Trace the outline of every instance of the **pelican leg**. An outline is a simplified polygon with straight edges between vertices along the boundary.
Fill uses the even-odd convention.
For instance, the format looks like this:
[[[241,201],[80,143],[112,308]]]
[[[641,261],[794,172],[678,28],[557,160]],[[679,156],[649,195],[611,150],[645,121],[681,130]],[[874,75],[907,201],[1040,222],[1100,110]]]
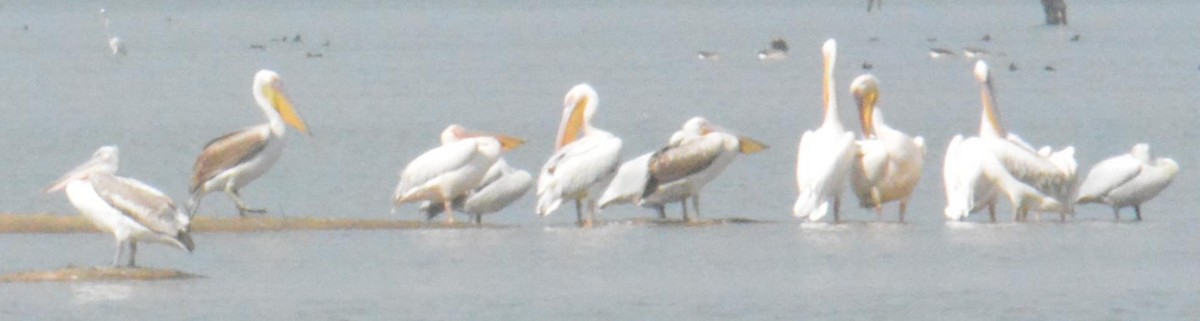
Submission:
[[[125,247],[127,240],[121,239],[117,239],[117,250],[115,255],[111,264],[112,267],[120,267],[121,259],[124,253],[126,247]]]
[[[1135,205],[1133,206],[1134,208],[1136,217],[1135,220],[1138,221],[1142,221],[1142,216],[1140,212],[1140,205]]]
[[[659,217],[659,219],[665,220],[666,218],[665,205],[661,206],[658,206],[654,208],[657,210]]]
[[[584,220],[581,201],[578,199],[576,199],[575,202],[577,214],[577,224],[581,226],[585,225],[584,224]]]
[[[482,214],[473,214],[474,219],[474,223],[477,225],[482,225]]]
[[[1120,215],[1119,208],[1114,206],[1113,209],[1114,217],[1114,221],[1119,222],[1120,220]]]
[[[701,216],[701,213],[699,203],[699,194],[692,196],[692,200],[693,208],[695,212],[695,216],[698,220]],[[686,220],[691,221],[691,219],[689,218],[685,218]]]
[[[125,266],[132,268],[136,266],[135,264],[135,260],[137,249],[137,241],[135,240],[130,240],[129,242],[130,250],[129,257],[127,261],[129,263]]]
[[[446,224],[454,224],[455,222],[454,215],[454,211],[452,205],[452,198],[448,198],[444,197],[443,200],[443,209],[445,210],[447,219],[446,220]]]
[[[900,223],[904,223],[907,206],[907,200],[906,200],[899,202],[899,221]]]
[[[589,199],[588,201],[587,199],[588,207],[588,215],[586,223],[586,226],[590,228],[591,227],[593,226],[593,222],[595,221],[596,205],[595,201],[593,201]]]
[[[234,189],[230,183],[225,190],[225,191],[235,203],[235,204],[239,211],[239,216],[246,216],[246,212],[257,214],[266,214],[266,208],[251,208],[247,206],[241,198],[238,190]]]
[[[840,223],[840,202],[841,204],[840,196],[835,196],[834,201],[833,207],[834,217],[834,223]]]
[[[988,210],[990,218],[991,223],[996,223],[997,221],[996,212],[994,203],[988,205]]]
[[[685,199],[679,202],[682,208],[682,218],[684,221],[688,221],[689,214],[687,202],[686,203],[686,197]]]

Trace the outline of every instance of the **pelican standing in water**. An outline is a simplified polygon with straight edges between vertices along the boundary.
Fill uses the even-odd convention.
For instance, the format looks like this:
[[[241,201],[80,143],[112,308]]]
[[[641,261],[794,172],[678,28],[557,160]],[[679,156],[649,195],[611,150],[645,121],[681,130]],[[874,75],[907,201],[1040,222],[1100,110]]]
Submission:
[[[684,124],[683,129],[672,136],[669,146],[651,154],[644,162],[645,169],[628,168],[623,165],[617,176],[601,198],[602,207],[615,199],[636,199],[640,206],[659,208],[660,217],[664,217],[663,205],[677,201],[681,203],[684,221],[691,221],[692,217],[688,214],[686,201],[690,197],[697,217],[700,217],[699,202],[699,191],[724,171],[737,154],[752,154],[767,149],[766,145],[747,137],[734,135],[700,117],[693,117]],[[641,180],[626,178],[645,172]],[[631,164],[641,164],[640,158],[633,160]]]
[[[489,170],[500,157],[501,153],[520,146],[524,142],[519,139],[503,135],[473,133],[458,125],[450,125],[440,134],[444,144],[428,151],[411,161],[400,174],[400,179],[393,196],[394,206],[399,206],[407,203],[421,201],[437,202],[442,204],[442,208],[447,210],[447,223],[455,223],[452,202],[457,198],[466,194],[481,184]]]
[[[516,169],[511,166],[501,157],[492,166],[485,175],[481,183],[467,194],[458,197],[452,203],[453,209],[472,215],[472,221],[478,225],[482,224],[482,216],[500,211],[526,194],[533,187],[533,180],[531,175],[528,171]],[[446,210],[443,203],[427,202],[421,208],[430,220]]]
[[[591,226],[596,212],[596,198],[601,195],[620,164],[621,139],[608,132],[592,126],[591,121],[598,104],[597,92],[589,84],[579,84],[571,89],[565,97],[562,118],[555,142],[555,151],[540,171],[538,179],[536,212],[541,216],[552,214],[565,201],[575,201],[578,222],[584,226]],[[588,212],[585,218],[583,207],[586,202]]]
[[[283,91],[279,75],[270,70],[261,70],[255,74],[252,90],[255,100],[267,119],[267,123],[230,133],[210,141],[196,160],[189,190],[191,197],[188,202],[189,216],[195,215],[201,200],[208,192],[223,191],[233,200],[241,216],[247,213],[266,213],[265,209],[248,207],[239,196],[239,189],[265,173],[279,158],[285,144],[286,125],[290,125],[307,136],[309,132],[306,124],[293,108]]]
[[[863,207],[872,207],[882,218],[882,204],[892,201],[899,201],[899,220],[903,223],[909,198],[921,176],[925,146],[923,138],[919,136],[914,138],[887,125],[880,110],[875,107],[879,97],[878,80],[873,75],[861,75],[853,81],[850,89],[857,101],[862,129],[863,139],[858,141],[859,152],[855,156],[851,173],[851,184]]]
[[[833,38],[824,43],[822,50],[824,61],[823,86],[824,118],[822,125],[818,129],[805,132],[800,140],[797,157],[797,182],[799,193],[798,198],[794,205],[793,214],[797,217],[806,218],[810,221],[816,221],[825,216],[832,204],[835,222],[840,221],[839,213],[842,189],[849,173],[855,152],[854,143],[854,134],[846,130],[839,120],[833,78],[833,68],[836,61],[837,44]]]
[[[1000,173],[987,169],[973,171],[987,173],[983,179],[991,181],[995,192],[1007,195],[1012,203],[1015,221],[1025,220],[1029,210],[1059,212],[1064,220],[1070,209],[1069,197],[1075,182],[1076,165],[1073,146],[1054,152],[1048,147],[1037,150],[1014,134],[1008,132],[1001,126],[992,87],[991,77],[987,64],[980,60],[975,66],[975,75],[981,86],[982,111],[978,144],[985,152],[984,161],[995,160],[1002,168]],[[950,200],[946,211],[948,217],[966,216],[961,212],[975,210],[974,206],[956,206],[951,208],[950,204],[972,204],[987,200],[977,198],[972,200]],[[954,157],[962,155],[958,150],[960,143],[967,141],[960,136],[953,139],[947,153],[947,166],[963,166],[952,162]],[[951,195],[950,180],[956,177],[963,178],[963,174],[946,174],[948,199]],[[959,172],[965,173],[973,169],[963,168]],[[957,188],[970,188],[965,184],[959,184]],[[987,193],[976,193],[977,196],[987,196]],[[961,197],[967,193],[955,193]]]
[[[1160,158],[1152,159],[1147,144],[1135,144],[1129,153],[1104,160],[1093,167],[1079,188],[1079,195],[1076,200],[1077,204],[1101,203],[1110,205],[1113,209],[1115,219],[1120,221],[1120,208],[1133,206],[1138,221],[1142,220],[1140,208],[1143,203],[1155,197],[1172,182],[1179,169],[1178,163],[1169,158]]]
[[[119,163],[119,154],[117,146],[105,146],[97,150],[89,161],[80,165],[63,176],[44,192],[50,193],[65,189],[68,198],[81,214],[99,228],[113,233],[117,243],[117,251],[112,266],[134,267],[138,241],[156,242],[174,246],[190,252],[194,250],[194,244],[189,234],[189,217],[177,209],[173,201],[159,190],[134,179],[115,176]],[[129,249],[127,260],[122,265],[121,260],[125,253],[126,244]]]

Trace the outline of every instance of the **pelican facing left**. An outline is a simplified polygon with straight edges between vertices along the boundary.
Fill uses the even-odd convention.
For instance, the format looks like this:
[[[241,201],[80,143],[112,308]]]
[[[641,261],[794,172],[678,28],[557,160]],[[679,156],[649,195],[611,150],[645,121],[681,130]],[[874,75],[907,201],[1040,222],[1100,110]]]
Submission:
[[[264,174],[279,159],[285,144],[286,125],[290,125],[303,134],[309,135],[307,125],[297,113],[284,93],[279,74],[269,70],[260,70],[254,77],[252,92],[256,102],[269,122],[224,135],[209,142],[204,148],[195,163],[189,189],[191,196],[187,204],[189,216],[194,216],[203,197],[210,192],[223,191],[234,201],[240,215],[244,216],[247,212],[254,213],[266,213],[265,208],[249,208],[240,197],[239,190],[250,182]]]
[[[925,145],[922,136],[912,137],[887,125],[880,110],[875,107],[879,96],[878,79],[868,74],[857,77],[852,83],[851,90],[858,104],[863,136],[857,143],[859,152],[855,156],[851,176],[851,186],[863,207],[873,207],[878,215],[882,218],[882,207],[885,202],[899,201],[899,221],[903,223],[909,199],[921,176],[925,151]]]
[[[104,146],[97,150],[90,160],[70,171],[44,191],[48,193],[64,190],[68,198],[81,214],[99,228],[111,232],[117,240],[117,251],[112,266],[134,267],[138,241],[156,242],[174,246],[189,252],[194,251],[194,244],[188,232],[190,221],[189,217],[178,209],[172,200],[160,191],[135,179],[115,176],[119,163],[118,148],[114,146]],[[129,249],[127,260],[122,264],[121,260],[127,244]]]

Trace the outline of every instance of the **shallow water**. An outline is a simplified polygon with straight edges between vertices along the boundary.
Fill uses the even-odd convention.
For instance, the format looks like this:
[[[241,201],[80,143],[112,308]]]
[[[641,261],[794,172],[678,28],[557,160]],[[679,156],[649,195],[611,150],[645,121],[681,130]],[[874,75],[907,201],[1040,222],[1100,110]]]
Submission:
[[[1200,59],[1193,55],[1200,3],[1180,0],[1137,5],[1111,1],[1072,2],[1070,27],[1045,28],[1037,2],[888,1],[880,14],[866,15],[862,2],[664,4],[563,2],[474,5],[433,1],[399,4],[365,1],[307,5],[230,2],[166,3],[6,2],[0,9],[0,102],[0,144],[10,151],[0,157],[7,184],[0,185],[0,203],[5,211],[75,213],[62,194],[40,195],[40,190],[103,144],[121,145],[123,175],[137,177],[182,200],[194,158],[207,139],[263,120],[248,93],[253,72],[266,67],[281,73],[289,96],[313,129],[314,137],[293,136],[276,168],[242,191],[247,201],[281,215],[418,218],[410,206],[391,216],[389,198],[402,165],[436,143],[436,134],[449,123],[525,137],[529,144],[507,155],[510,164],[535,171],[549,155],[564,92],[578,82],[590,82],[602,97],[595,125],[623,137],[626,158],[657,148],[686,119],[696,114],[773,146],[766,152],[741,158],[707,188],[702,203],[705,218],[744,217],[771,222],[691,228],[618,224],[581,232],[569,211],[538,219],[529,197],[486,220],[515,227],[505,229],[196,235],[198,250],[192,256],[159,246],[143,246],[138,262],[208,276],[199,280],[141,283],[3,285],[0,318],[373,319],[527,319],[533,316],[578,319],[925,319],[936,317],[1011,319],[1195,319],[1200,288],[1193,273],[1199,259],[1194,208],[1197,125],[1196,96]],[[1008,128],[1036,145],[1075,145],[1082,170],[1139,142],[1150,142],[1154,154],[1173,157],[1183,169],[1173,186],[1145,207],[1147,222],[1114,224],[1106,207],[1083,207],[1069,224],[943,224],[940,173],[942,153],[952,135],[976,131],[979,114],[978,90],[967,59],[930,60],[925,51],[932,46],[989,48],[1002,118]],[[819,45],[830,36],[840,41],[837,77],[842,120],[857,129],[847,86],[867,60],[881,81],[881,108],[892,126],[924,136],[929,147],[925,175],[910,207],[909,224],[854,223],[838,226],[798,224],[789,214],[794,197],[795,146],[802,131],[820,123]],[[113,246],[108,235],[0,235],[0,272],[108,263]],[[763,65],[752,56],[774,36],[786,37],[792,48],[790,59]],[[129,56],[109,56],[98,10],[107,5],[112,31],[127,41]],[[215,194],[204,201],[204,215],[235,216],[230,202]],[[609,220],[652,215],[641,209],[621,206],[602,213]],[[846,207],[846,219],[873,222],[872,212]],[[695,50],[720,51],[720,62],[697,61]],[[303,43],[271,41],[300,33]]]

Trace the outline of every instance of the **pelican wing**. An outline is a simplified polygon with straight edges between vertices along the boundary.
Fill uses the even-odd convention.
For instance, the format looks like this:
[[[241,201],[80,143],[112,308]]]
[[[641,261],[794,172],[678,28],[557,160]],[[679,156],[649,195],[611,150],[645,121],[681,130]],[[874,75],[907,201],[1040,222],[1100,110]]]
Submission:
[[[657,186],[678,180],[702,171],[710,166],[722,152],[722,141],[716,136],[706,136],[702,139],[695,139],[674,147],[666,147],[653,154],[648,163],[648,170],[651,179],[647,183],[646,193],[652,192]]]
[[[464,140],[448,144],[442,145],[432,149],[419,156],[408,164],[400,175],[400,181],[395,192],[395,198],[399,199],[432,180],[443,174],[462,168],[475,157],[479,157],[476,152],[477,151],[476,142],[472,140]]]
[[[1112,199],[1112,205],[1121,207],[1132,205],[1138,205],[1156,196],[1163,190],[1170,185],[1179,170],[1178,164],[1174,161],[1168,158],[1160,158],[1151,164],[1145,164],[1140,174],[1133,179],[1109,192],[1109,198]]]
[[[550,158],[540,171],[537,186],[538,201],[537,212],[545,217],[559,206],[565,197],[572,199],[587,193],[594,185],[608,180],[614,173],[620,163],[620,150],[622,143],[621,139],[606,133],[597,131],[563,147]]]
[[[177,246],[189,250],[193,249],[194,245],[187,233],[189,221],[187,216],[178,211],[172,200],[160,191],[137,180],[105,174],[90,175],[88,180],[98,195],[109,205],[139,224],[154,232],[163,234],[178,242]]]
[[[649,177],[649,167],[650,159],[656,153],[647,153],[623,163],[618,170],[616,175],[598,201],[598,206],[605,208],[613,204],[636,202],[642,195]]]
[[[822,127],[816,131],[808,131],[802,136],[798,151],[797,164],[797,181],[799,192],[799,196],[793,209],[794,215],[814,221],[819,219],[825,215],[830,199],[840,193],[851,163],[855,154],[854,134],[844,131],[826,130]]]
[[[252,159],[257,155],[267,146],[270,131],[264,126],[256,126],[242,130],[230,133],[215,139],[206,144],[201,154],[197,159],[194,168],[189,191],[193,193],[206,182],[223,172]]]
[[[1084,181],[1080,186],[1077,202],[1081,203],[1100,202],[1110,192],[1138,176],[1142,171],[1142,163],[1131,155],[1126,154],[1119,156],[1107,159],[1097,164],[1089,171],[1087,176]]]
[[[481,214],[485,214],[498,212],[523,196],[532,188],[533,184],[532,176],[529,172],[522,170],[518,170],[506,174],[469,195],[463,205],[463,209],[468,213]]]

